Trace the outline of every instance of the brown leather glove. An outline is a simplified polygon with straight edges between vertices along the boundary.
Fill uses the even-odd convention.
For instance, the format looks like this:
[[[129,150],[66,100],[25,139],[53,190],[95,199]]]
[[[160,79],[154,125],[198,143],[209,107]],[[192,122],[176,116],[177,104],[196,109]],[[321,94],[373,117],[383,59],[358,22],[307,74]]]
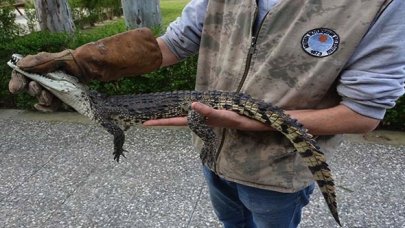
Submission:
[[[160,67],[162,60],[162,55],[156,40],[150,30],[146,28],[133,30],[86,44],[74,50],[67,50],[57,53],[49,53],[43,52],[36,55],[31,55],[27,56],[21,60],[17,64],[22,70],[37,73],[43,73],[50,72],[61,69],[72,75],[77,76],[80,80],[85,81],[92,80],[109,81],[118,79],[124,76],[137,75],[150,72]]]
[[[162,54],[155,38],[150,30],[146,28],[142,28],[129,31],[86,44],[74,50],[67,50],[57,53],[50,53],[42,52],[35,55],[29,55],[20,60],[17,64],[22,70],[37,73],[45,73],[60,70],[77,77],[84,82],[91,80],[107,81],[116,80],[125,76],[134,76],[150,72],[160,67],[162,60]],[[53,99],[46,92],[44,93],[42,89],[37,83],[33,82],[28,83],[26,78],[13,71],[12,78],[9,83],[9,89],[11,93],[16,93],[27,88],[29,93],[39,98],[39,105],[46,106],[51,105]],[[53,111],[51,110],[41,110],[41,107],[35,107],[42,111]]]

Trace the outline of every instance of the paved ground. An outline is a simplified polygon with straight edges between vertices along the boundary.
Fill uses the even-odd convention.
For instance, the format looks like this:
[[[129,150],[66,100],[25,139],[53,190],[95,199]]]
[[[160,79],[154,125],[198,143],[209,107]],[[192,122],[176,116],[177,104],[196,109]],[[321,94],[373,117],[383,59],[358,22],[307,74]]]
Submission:
[[[0,227],[220,227],[212,211],[203,178],[201,174],[199,158],[190,145],[190,132],[186,129],[157,129],[133,128],[128,133],[125,147],[129,152],[123,162],[118,164],[112,160],[112,140],[109,134],[76,114],[68,113],[43,114],[12,110],[0,110],[0,181]],[[339,210],[344,227],[405,227],[405,174],[405,133],[378,132],[367,136],[349,136],[337,153],[332,155],[329,162],[334,173],[338,187]],[[309,206],[304,210],[302,227],[336,227],[317,189]]]

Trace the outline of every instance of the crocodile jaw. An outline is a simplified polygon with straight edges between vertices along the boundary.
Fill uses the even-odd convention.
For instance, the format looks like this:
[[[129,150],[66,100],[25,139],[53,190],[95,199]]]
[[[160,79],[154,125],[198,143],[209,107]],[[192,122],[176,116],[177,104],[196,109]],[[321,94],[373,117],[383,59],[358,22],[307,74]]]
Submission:
[[[83,84],[81,84],[77,78],[69,75],[61,71],[57,72],[48,73],[43,75],[32,73],[26,72],[20,69],[16,64],[21,57],[22,56],[17,55],[13,55],[13,59],[8,62],[7,64],[16,71],[31,79],[32,80],[37,82],[51,93],[81,114],[86,116],[91,119],[94,115],[91,108],[92,104],[88,88]]]

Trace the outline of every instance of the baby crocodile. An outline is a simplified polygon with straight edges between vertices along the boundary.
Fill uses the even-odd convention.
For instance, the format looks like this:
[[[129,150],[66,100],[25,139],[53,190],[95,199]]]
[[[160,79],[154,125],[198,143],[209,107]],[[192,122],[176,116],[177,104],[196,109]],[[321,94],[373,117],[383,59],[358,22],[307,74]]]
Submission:
[[[89,90],[87,86],[79,82],[77,78],[62,72],[54,72],[42,75],[22,71],[15,64],[23,57],[15,54],[8,63],[10,67],[29,78],[39,83],[62,101],[83,115],[98,123],[114,136],[114,159],[118,162],[124,151],[123,146],[125,139],[124,131],[134,124],[141,123],[147,120],[154,119],[184,116],[188,116],[188,124],[191,130],[204,141],[201,156],[203,162],[208,162],[217,149],[216,136],[212,128],[208,127],[203,116],[191,110],[191,103],[197,101],[208,105],[216,109],[230,110],[242,115],[261,122],[277,130],[287,137],[301,156],[313,175],[314,179],[317,183],[336,222],[340,225],[337,208],[334,181],[324,155],[313,138],[302,125],[284,113],[281,109],[263,101],[255,99],[243,93],[216,91],[182,91],[146,94],[114,96],[107,96]]]

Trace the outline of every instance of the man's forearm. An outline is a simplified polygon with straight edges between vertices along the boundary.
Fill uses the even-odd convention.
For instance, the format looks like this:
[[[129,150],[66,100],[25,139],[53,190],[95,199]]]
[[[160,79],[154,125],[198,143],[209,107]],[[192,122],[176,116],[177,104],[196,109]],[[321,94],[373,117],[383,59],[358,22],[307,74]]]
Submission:
[[[311,134],[316,135],[331,135],[345,133],[366,133],[376,128],[380,120],[367,117],[359,114],[342,105],[338,105],[338,106],[331,108],[319,110],[302,110],[286,111],[291,117],[296,119],[308,129]],[[245,131],[275,131],[271,127],[259,122],[237,114],[233,111],[221,110],[216,110],[208,106],[197,103],[193,103],[192,108],[202,115],[207,117],[207,122],[208,126],[217,127],[237,129]],[[186,117],[178,117],[176,118],[150,120],[144,123],[145,126],[187,126],[187,121]]]
[[[334,107],[326,109],[314,110],[298,110],[286,111],[291,117],[296,119],[308,129],[311,134],[316,135],[329,135],[345,133],[365,133],[374,130],[379,124],[380,120],[364,116],[353,111],[347,107],[343,105],[339,105]]]
[[[169,48],[166,44],[163,39],[159,38],[157,38],[157,41],[161,51],[162,55],[162,62],[161,67],[165,67],[166,66],[172,65],[178,62],[178,60],[177,58],[174,54]]]

